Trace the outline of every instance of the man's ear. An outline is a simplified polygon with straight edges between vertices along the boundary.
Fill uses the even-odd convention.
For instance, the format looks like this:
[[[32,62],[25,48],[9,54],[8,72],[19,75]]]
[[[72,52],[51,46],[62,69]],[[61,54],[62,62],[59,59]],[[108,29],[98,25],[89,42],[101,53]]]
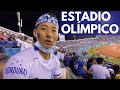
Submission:
[[[33,31],[33,34],[36,39],[37,37],[37,33],[35,28]]]

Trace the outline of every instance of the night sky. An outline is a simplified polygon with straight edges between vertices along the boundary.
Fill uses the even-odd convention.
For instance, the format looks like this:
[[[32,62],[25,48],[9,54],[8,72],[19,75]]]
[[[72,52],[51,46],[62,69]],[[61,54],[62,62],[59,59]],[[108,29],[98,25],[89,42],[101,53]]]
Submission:
[[[46,12],[49,12],[47,11],[20,11],[21,17],[22,21],[23,20],[22,24],[23,22],[22,27],[22,29],[21,29],[23,33],[24,33],[30,36],[34,36],[32,35],[32,31],[33,31],[36,20],[40,17],[39,16]],[[0,11],[0,26],[4,27],[17,32],[19,31],[17,23],[18,22],[16,13],[18,12],[16,11]],[[59,18],[59,14],[58,13],[60,12],[56,11],[55,12],[57,17]]]
[[[45,13],[48,12],[52,12],[50,11],[20,11],[21,19],[23,20],[22,25],[22,29],[21,27],[22,32],[29,36],[33,36],[33,32],[34,26],[36,21],[39,17],[40,16]],[[1,26],[14,31],[17,32],[19,32],[18,25],[17,26],[18,21],[16,13],[18,12],[16,11],[0,11],[0,26]],[[60,11],[54,11],[54,12],[56,15],[59,21],[60,19]],[[67,36],[66,34],[66,40],[70,40],[75,38],[72,36]],[[76,36],[76,39],[79,39],[79,36]]]

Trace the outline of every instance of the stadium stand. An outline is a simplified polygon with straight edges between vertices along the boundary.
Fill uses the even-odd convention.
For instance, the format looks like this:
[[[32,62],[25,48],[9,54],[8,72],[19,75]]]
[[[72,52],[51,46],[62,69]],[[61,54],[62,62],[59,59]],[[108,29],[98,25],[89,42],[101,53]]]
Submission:
[[[85,79],[81,76],[74,75],[76,74],[70,70],[72,69],[68,66],[66,66],[64,59],[66,58],[63,58],[67,55],[66,54],[75,52],[81,56],[81,60],[83,61],[85,66],[87,67],[87,64],[86,64],[91,56],[89,56],[86,52],[89,48],[93,48],[106,45],[107,43],[108,45],[115,44],[119,44],[120,42],[120,36],[114,35],[99,35],[101,36],[97,36],[93,38],[87,38],[75,40],[67,40],[57,41],[56,45],[58,49],[60,49],[60,53],[63,52],[62,54],[58,54],[60,55],[59,58],[60,56],[61,67],[68,69],[70,73],[71,79]],[[9,38],[7,41],[7,39],[0,40],[0,60],[2,60],[7,57],[10,57],[18,52],[22,51],[21,50],[21,47],[18,46],[17,39],[19,39],[18,41],[22,42],[23,41],[31,44],[29,45],[31,46],[33,42],[33,38],[26,35],[22,33],[15,32],[11,30],[4,28],[0,26],[0,32],[4,32],[4,34],[8,39]],[[108,71],[112,71],[113,74],[113,69],[112,66],[114,65],[108,62],[105,62],[105,67],[108,67],[106,68],[110,70]],[[5,65],[5,63],[1,63],[1,66],[0,71],[1,71],[3,67],[1,67]],[[27,37],[28,39],[24,41],[24,37]],[[2,72],[0,72],[0,79],[2,76]],[[56,53],[56,56],[57,54],[59,50]],[[13,40],[12,38],[13,36],[14,38]],[[11,37],[10,39],[9,37],[11,36]]]

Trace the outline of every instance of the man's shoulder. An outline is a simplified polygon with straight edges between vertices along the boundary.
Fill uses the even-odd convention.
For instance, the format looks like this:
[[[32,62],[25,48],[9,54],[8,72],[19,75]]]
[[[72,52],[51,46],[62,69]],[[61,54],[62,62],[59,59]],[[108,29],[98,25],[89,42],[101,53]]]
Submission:
[[[52,59],[55,63],[59,63],[60,62],[58,57],[56,55],[52,54]]]
[[[33,48],[29,49],[31,50],[27,50],[27,49],[16,54],[10,57],[10,58],[6,64],[6,67],[11,66],[16,66],[14,67],[21,66],[19,67],[29,66],[30,64],[30,67],[33,63],[33,57],[30,51],[33,51],[31,49]]]
[[[97,64],[93,64],[93,66],[92,64],[90,68],[96,68],[98,65]]]
[[[31,54],[35,52],[33,51],[35,51],[33,47],[29,47],[31,48],[28,48],[24,50],[17,53],[16,55],[26,55],[24,56],[28,55],[32,55]]]
[[[26,49],[17,53],[18,54],[13,55],[12,58],[23,59],[28,59],[32,58],[34,51],[33,47]]]
[[[57,55],[54,55],[52,52],[52,59],[58,59]]]

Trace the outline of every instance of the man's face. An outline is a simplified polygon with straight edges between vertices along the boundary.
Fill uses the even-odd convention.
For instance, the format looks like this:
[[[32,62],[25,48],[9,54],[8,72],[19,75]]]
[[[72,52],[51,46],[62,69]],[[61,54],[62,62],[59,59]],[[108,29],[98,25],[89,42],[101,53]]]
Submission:
[[[42,23],[37,27],[35,33],[37,34],[33,35],[37,38],[36,39],[38,38],[39,41],[44,48],[48,48],[47,49],[52,47],[56,42],[58,38],[58,28],[55,24],[48,22],[44,22]]]

